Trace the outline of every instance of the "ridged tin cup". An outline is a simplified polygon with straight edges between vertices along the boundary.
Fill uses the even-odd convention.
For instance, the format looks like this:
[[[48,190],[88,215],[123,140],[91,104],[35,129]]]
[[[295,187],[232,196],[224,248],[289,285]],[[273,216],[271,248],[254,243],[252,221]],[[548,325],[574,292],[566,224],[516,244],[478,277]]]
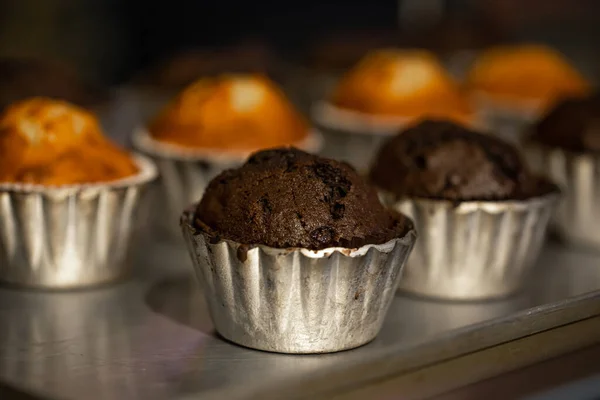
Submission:
[[[130,266],[125,260],[136,218],[134,216],[145,186],[157,176],[155,165],[143,156],[134,156],[140,172],[135,176],[108,183],[49,187],[36,185],[0,183],[0,280],[20,286],[48,289],[63,289],[87,287],[118,280],[127,274]]]
[[[593,154],[578,154],[558,148],[551,148],[531,142],[527,142],[525,147],[527,160],[531,167],[541,174],[545,174],[548,178],[556,182],[563,190],[564,195],[555,212],[552,219],[552,227],[565,240],[576,245],[600,249],[600,156]]]
[[[216,330],[225,338],[240,345],[261,350],[284,353],[328,353],[354,348],[372,341],[379,332],[400,280],[403,267],[416,239],[416,233],[411,224],[404,236],[379,245],[367,245],[357,249],[333,248],[316,251],[295,248],[279,249],[259,245],[250,247],[224,239],[217,239],[193,226],[193,211],[189,210],[182,215],[181,225],[197,276],[203,289]]]
[[[160,230],[171,240],[180,239],[181,233],[179,226],[179,221],[182,210],[201,197],[208,183],[217,175],[224,170],[241,165],[252,152],[251,151],[232,153],[222,152],[218,153],[213,150],[191,149],[159,142],[153,139],[145,129],[139,129],[134,132],[133,143],[136,149],[151,157],[157,165],[160,177],[156,188],[154,209],[160,210],[160,217],[154,221]],[[295,143],[296,147],[311,152],[318,152],[322,145],[322,138],[319,132],[313,131],[301,142]]]
[[[400,285],[401,290],[428,297],[456,300],[474,300],[504,297],[518,291],[526,279],[543,245],[549,219],[559,196],[558,191],[524,201],[467,201],[456,204],[449,201],[415,198],[411,198],[395,201],[393,196],[382,194],[384,201],[394,209],[411,217],[419,233],[419,239],[408,261],[405,273]]]

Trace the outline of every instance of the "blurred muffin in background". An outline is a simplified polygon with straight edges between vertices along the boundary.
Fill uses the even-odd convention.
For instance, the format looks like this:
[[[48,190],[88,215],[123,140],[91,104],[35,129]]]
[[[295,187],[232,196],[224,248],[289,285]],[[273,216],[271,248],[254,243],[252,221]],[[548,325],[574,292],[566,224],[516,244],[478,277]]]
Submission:
[[[586,94],[590,89],[590,84],[581,74],[562,54],[552,48],[540,45],[521,45],[519,46],[503,46],[492,48],[481,54],[475,62],[466,79],[466,87],[470,92],[487,97],[492,101],[500,103],[509,107],[533,107],[540,110],[545,109],[561,98]]]
[[[307,137],[310,129],[306,120],[296,111],[276,85],[269,79],[261,75],[222,75],[215,78],[203,78],[190,85],[171,101],[149,126],[150,136],[159,141],[185,147],[218,150],[228,152],[237,150],[248,151],[300,142]]]
[[[481,54],[473,65],[466,78],[465,86],[482,119],[503,137],[510,140],[516,140],[527,126],[545,112],[555,103],[563,98],[584,95],[590,91],[591,85],[573,65],[557,50],[541,45],[524,44],[522,45],[494,47]]]
[[[138,172],[134,159],[121,149],[105,138],[95,116],[81,108],[62,101],[39,97],[22,101],[7,107],[0,117],[0,182],[29,183],[47,185],[57,185],[108,182],[134,175]]]
[[[189,86],[173,99],[150,123],[147,131],[140,130],[134,136],[134,143],[137,148],[153,157],[157,161],[161,175],[161,198],[171,218],[158,218],[158,223],[164,223],[170,237],[179,238],[180,234],[177,222],[182,209],[200,197],[209,181],[222,170],[240,165],[250,153],[259,149],[290,145],[314,152],[320,151],[321,137],[311,130],[310,125],[292,105],[274,82],[260,74],[232,74],[200,79]]]
[[[459,87],[444,69],[436,57],[428,51],[420,50],[385,49],[371,52],[366,56],[353,68],[343,76],[325,102],[317,103],[313,109],[313,116],[326,135],[326,144],[324,153],[330,157],[343,159],[351,163],[360,170],[366,170],[375,151],[384,139],[394,134],[408,123],[427,117],[441,117],[466,124],[475,123],[474,115],[466,98],[461,92]]]
[[[585,97],[566,99],[560,102],[531,128],[525,143],[526,154],[530,163],[539,173],[547,175],[561,185],[565,195],[553,219],[554,227],[563,239],[570,243],[598,249],[600,245],[600,230],[597,226],[600,222],[600,208],[598,201],[600,190],[600,118],[600,97],[597,93]]]
[[[328,35],[318,35],[300,54],[296,54],[296,60],[288,64],[285,87],[303,112],[309,113],[311,105],[316,101],[323,100],[333,88],[342,75],[346,72],[371,50],[388,47],[394,47],[400,45],[400,39],[399,32],[395,30],[355,30],[332,33]]]
[[[109,98],[108,93],[84,81],[69,67],[58,62],[33,58],[22,58],[0,57],[0,110],[4,110],[8,106],[16,102],[37,96],[61,100],[93,110],[105,104]]]
[[[248,73],[252,72],[267,73],[271,67],[274,60],[272,52],[265,43],[257,42],[245,42],[240,44],[224,48],[202,49],[190,49],[178,52],[162,60],[148,70],[141,73],[133,82],[138,85],[158,90],[179,91],[199,78],[206,76],[227,73]]]
[[[392,49],[371,52],[346,74],[342,78],[334,90],[330,98],[331,104],[345,110],[354,111],[375,116],[392,116],[412,119],[427,116],[442,116],[468,122],[471,117],[471,111],[467,101],[462,95],[458,86],[446,72],[434,55],[424,50],[400,50]]]

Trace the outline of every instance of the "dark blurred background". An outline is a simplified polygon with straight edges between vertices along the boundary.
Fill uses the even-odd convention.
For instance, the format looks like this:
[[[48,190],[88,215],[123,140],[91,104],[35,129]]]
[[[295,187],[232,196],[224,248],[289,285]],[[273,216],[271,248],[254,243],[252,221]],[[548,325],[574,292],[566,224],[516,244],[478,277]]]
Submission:
[[[548,42],[576,58],[593,57],[600,32],[600,2],[591,0],[478,0],[322,1],[313,0],[269,2],[186,0],[0,0],[0,55],[19,56],[33,56],[65,61],[75,66],[84,76],[99,82],[114,84],[128,80],[137,71],[178,50],[193,47],[213,47],[251,40],[271,44],[283,58],[298,59],[312,43],[336,32],[343,37],[346,32],[385,30],[397,32],[399,44],[430,47],[442,51],[461,46],[475,46],[487,36],[497,41],[527,40]]]

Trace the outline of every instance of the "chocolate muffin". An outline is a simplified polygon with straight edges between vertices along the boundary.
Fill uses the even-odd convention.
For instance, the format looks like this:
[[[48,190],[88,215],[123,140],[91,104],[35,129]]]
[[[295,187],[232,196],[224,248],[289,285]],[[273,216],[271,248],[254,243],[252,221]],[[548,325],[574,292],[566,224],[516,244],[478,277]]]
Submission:
[[[196,211],[196,227],[220,237],[247,244],[260,244],[276,248],[304,248],[315,250],[333,247],[355,248],[368,244],[380,244],[402,235],[407,228],[407,223],[401,215],[386,210],[379,201],[375,190],[368,185],[350,165],[336,161],[322,158],[291,148],[279,148],[254,153],[241,168],[227,170],[216,177],[209,185]]]
[[[596,152],[600,151],[600,96],[596,95],[580,98],[573,98],[562,101],[556,107],[537,123],[533,130],[531,139],[541,144],[552,147],[557,147],[576,152]]]
[[[531,128],[530,135],[524,143],[525,152],[532,167],[538,172],[553,180],[562,187],[564,195],[553,217],[552,222],[555,231],[568,243],[595,249],[600,248],[600,231],[598,227],[600,220],[600,209],[597,198],[600,188],[600,115],[600,95],[594,94],[590,96],[566,99],[557,104],[551,111]]]
[[[559,190],[555,185],[531,174],[514,147],[492,136],[488,136],[442,120],[427,120],[409,128],[384,144],[370,173],[371,178],[381,191],[380,196],[389,207],[414,219],[420,237],[408,261],[405,273],[399,287],[403,290],[423,296],[457,300],[471,300],[504,297],[518,291],[527,280],[541,249],[550,216],[559,197]]]
[[[370,178],[378,187],[399,197],[405,196],[457,201],[480,200],[514,200],[525,199],[552,191],[552,185],[532,175],[522,160],[516,148],[498,139],[443,120],[425,120],[407,129],[384,144],[375,158],[375,162],[370,172]]]

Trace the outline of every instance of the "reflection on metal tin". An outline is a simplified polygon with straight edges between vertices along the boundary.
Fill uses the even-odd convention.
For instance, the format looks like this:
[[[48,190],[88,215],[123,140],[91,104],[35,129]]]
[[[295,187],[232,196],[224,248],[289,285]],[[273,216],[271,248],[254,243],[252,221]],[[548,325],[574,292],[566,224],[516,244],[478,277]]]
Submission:
[[[526,152],[527,160],[533,169],[539,173],[547,176],[563,188],[564,195],[552,219],[553,228],[566,240],[574,244],[596,248],[600,248],[600,202],[600,157],[590,154],[576,154],[557,148],[550,148],[529,142],[526,146]]]
[[[154,223],[172,240],[180,238],[181,233],[178,223],[182,211],[191,204],[201,198],[205,189],[212,179],[222,171],[240,166],[252,152],[226,153],[217,153],[209,149],[190,149],[158,142],[150,137],[147,131],[139,128],[134,134],[133,139],[134,146],[140,151],[148,155],[156,162],[160,176],[154,197],[156,201],[155,209],[160,210],[159,217]],[[318,152],[322,144],[321,135],[317,132],[313,132],[302,142],[297,144],[298,148],[311,152]]]
[[[412,218],[419,233],[419,239],[408,262],[404,277],[400,284],[401,290],[429,297],[459,300],[471,300],[502,297],[509,295],[520,289],[539,253],[544,240],[549,219],[559,195],[558,192],[524,201],[469,201],[456,204],[449,201],[424,199],[404,199],[396,202],[390,197],[386,203]]]
[[[193,226],[193,211],[185,211],[181,219],[181,226],[216,329],[225,338],[246,347],[281,353],[320,353],[340,351],[361,346],[374,339],[379,332],[398,285],[403,267],[416,239],[416,232],[411,228],[404,236],[380,245],[367,245],[357,249],[330,248],[318,251],[303,249],[277,249],[264,246],[255,246],[247,249],[243,245],[227,240],[214,241],[208,234],[196,230]],[[244,251],[244,257],[240,257],[239,251]]]
[[[75,288],[102,284],[122,278],[128,271],[128,265],[125,261],[129,243],[136,219],[134,215],[144,188],[157,176],[155,165],[144,157],[135,156],[140,172],[135,176],[110,183],[48,187],[36,185],[0,184],[0,280],[21,286],[55,289]]]

